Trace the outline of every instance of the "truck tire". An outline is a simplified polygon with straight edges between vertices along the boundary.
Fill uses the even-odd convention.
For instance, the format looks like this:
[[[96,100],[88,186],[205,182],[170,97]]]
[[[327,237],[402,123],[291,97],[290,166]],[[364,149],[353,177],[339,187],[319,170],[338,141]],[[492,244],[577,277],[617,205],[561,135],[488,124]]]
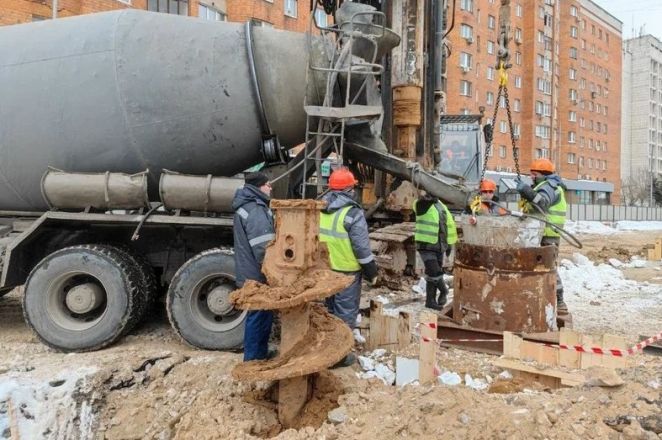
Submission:
[[[92,351],[111,345],[128,330],[140,307],[139,281],[135,270],[127,259],[113,247],[101,245],[81,245],[64,248],[48,255],[35,266],[27,279],[23,301],[24,316],[28,324],[45,344],[62,351]]]
[[[140,280],[140,291],[142,299],[143,307],[138,320],[141,321],[154,304],[158,293],[158,284],[155,272],[148,259],[142,254],[125,244],[112,243],[108,245],[114,247],[127,258],[136,269]]]
[[[166,306],[170,323],[179,336],[188,344],[199,348],[213,350],[226,350],[237,349],[242,347],[246,312],[234,308],[229,301],[229,295],[235,288],[234,279],[234,257],[230,251],[216,248],[204,251],[184,263],[172,278],[166,299]]]

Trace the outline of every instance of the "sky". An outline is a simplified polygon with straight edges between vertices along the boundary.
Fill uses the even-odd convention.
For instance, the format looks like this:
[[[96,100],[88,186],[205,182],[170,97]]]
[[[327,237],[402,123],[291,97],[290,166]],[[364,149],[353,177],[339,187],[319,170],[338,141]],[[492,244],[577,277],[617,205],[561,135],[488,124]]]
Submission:
[[[650,34],[662,40],[662,0],[593,0],[593,1],[623,22],[623,39],[631,38],[633,36],[638,36],[641,28],[644,27],[644,34]]]

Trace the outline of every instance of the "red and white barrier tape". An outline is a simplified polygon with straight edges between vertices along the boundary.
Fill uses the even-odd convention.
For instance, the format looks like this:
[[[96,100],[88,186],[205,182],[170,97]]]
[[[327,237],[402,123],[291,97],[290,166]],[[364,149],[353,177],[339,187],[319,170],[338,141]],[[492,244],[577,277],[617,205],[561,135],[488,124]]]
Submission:
[[[545,344],[546,346],[579,352],[603,355],[609,355],[617,357],[621,357],[633,355],[642,350],[647,346],[659,340],[662,340],[662,332],[661,332],[627,349],[613,349],[615,348],[606,349],[599,347],[586,347],[579,345],[575,345],[571,346],[564,344],[552,345],[554,344]]]
[[[662,340],[662,331],[657,334],[627,349],[616,349],[614,348],[606,349],[599,347],[585,347],[581,345],[551,344],[543,344],[549,347],[580,352],[621,357],[633,355],[642,350],[647,346],[657,341]],[[418,335],[422,342],[436,342],[440,344],[444,342],[502,342],[502,339],[433,339]],[[436,323],[427,323],[426,325],[434,329],[438,328]]]

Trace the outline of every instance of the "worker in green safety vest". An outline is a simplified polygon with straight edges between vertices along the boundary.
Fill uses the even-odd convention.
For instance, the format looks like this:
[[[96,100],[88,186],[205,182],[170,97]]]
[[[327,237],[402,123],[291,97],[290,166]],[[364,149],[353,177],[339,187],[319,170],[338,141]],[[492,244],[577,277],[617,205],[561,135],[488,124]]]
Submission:
[[[326,299],[326,305],[329,312],[341,319],[350,327],[357,339],[356,321],[358,316],[361,291],[361,286],[363,275],[373,285],[377,283],[378,270],[374,256],[371,250],[367,224],[363,209],[360,204],[355,201],[355,193],[354,188],[357,182],[352,173],[346,168],[341,168],[332,172],[329,178],[329,191],[321,198],[327,203],[320,215],[320,241],[326,243],[329,253],[329,261],[332,270],[354,277],[352,284],[342,291]],[[348,366],[355,362],[355,356],[351,353],[335,366]]]
[[[566,220],[567,205],[565,197],[565,186],[555,170],[554,164],[547,159],[542,158],[534,161],[530,169],[530,177],[534,183],[534,187],[520,180],[517,186],[517,190],[525,201],[523,211],[533,216],[544,217],[546,221],[563,229]],[[550,226],[546,225],[541,242],[542,246],[551,245],[560,246],[560,234]],[[557,269],[557,282],[556,293],[558,310],[567,310],[567,306],[564,301],[563,286]]]
[[[457,242],[457,231],[454,219],[447,207],[437,198],[425,193],[422,197],[414,202],[413,209],[416,215],[415,241],[417,249],[425,266],[426,284],[426,307],[435,310],[440,310],[446,302],[448,290],[443,279],[443,255],[449,256],[453,245]]]

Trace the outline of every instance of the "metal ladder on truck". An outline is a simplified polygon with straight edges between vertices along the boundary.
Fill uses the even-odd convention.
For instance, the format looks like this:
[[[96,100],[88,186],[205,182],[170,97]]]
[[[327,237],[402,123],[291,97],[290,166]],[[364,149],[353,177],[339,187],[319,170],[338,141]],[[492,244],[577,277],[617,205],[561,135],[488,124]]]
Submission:
[[[373,106],[357,103],[365,89],[369,76],[375,77],[382,74],[384,67],[375,62],[378,49],[377,40],[384,35],[386,18],[383,13],[376,11],[362,11],[353,14],[348,22],[328,27],[319,26],[313,14],[312,21],[326,41],[333,41],[333,48],[329,51],[328,66],[313,65],[314,59],[310,59],[307,80],[309,84],[311,75],[321,74],[326,76],[326,84],[321,105],[309,105],[306,101],[303,106],[306,113],[306,130],[303,164],[302,198],[306,198],[306,192],[309,161],[314,161],[317,178],[317,193],[322,192],[321,171],[324,150],[328,151],[329,145],[332,145],[337,158],[337,166],[342,165],[345,139],[345,127],[353,122],[377,120],[383,113],[383,106]],[[376,26],[379,33],[373,34],[362,32],[362,27],[369,29],[374,28],[375,18],[380,24]],[[367,55],[367,59],[355,56],[357,42]],[[359,76],[361,83],[357,90],[352,93],[353,76]],[[334,105],[334,98],[339,91],[342,96],[342,105]],[[346,78],[345,91],[340,90],[338,78]],[[369,17],[368,24],[363,21],[356,21],[360,18]]]

